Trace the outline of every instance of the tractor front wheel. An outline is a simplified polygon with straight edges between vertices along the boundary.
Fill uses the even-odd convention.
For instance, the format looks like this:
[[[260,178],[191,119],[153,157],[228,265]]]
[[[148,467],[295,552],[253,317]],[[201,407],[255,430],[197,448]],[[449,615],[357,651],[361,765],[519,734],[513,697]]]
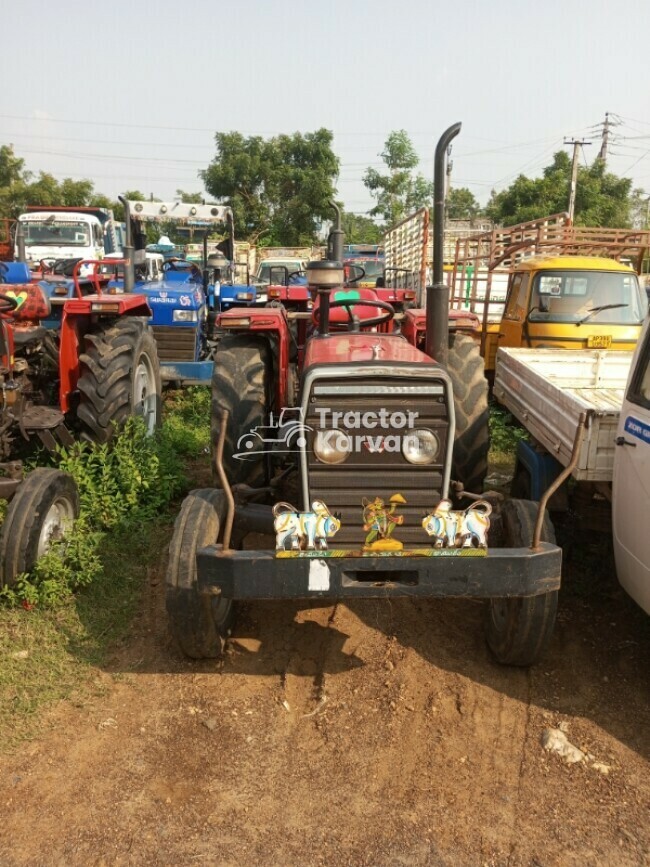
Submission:
[[[497,598],[489,600],[487,607],[485,625],[487,643],[497,660],[502,664],[528,666],[538,661],[548,645],[553,632],[557,611],[558,591],[552,591],[532,597]],[[538,505],[534,501],[513,499],[506,502],[501,512],[505,547],[529,547],[532,543]],[[552,523],[546,512],[540,540],[555,543],[555,535]]]
[[[13,586],[19,575],[31,572],[38,560],[50,550],[52,543],[61,540],[79,515],[79,495],[75,481],[71,476],[59,470],[48,468],[37,468],[29,473],[10,502],[0,532],[0,586]]]
[[[77,414],[82,427],[82,438],[101,443],[111,439],[116,429],[131,416],[140,416],[143,420],[148,434],[152,435],[161,423],[161,387],[160,366],[153,332],[144,319],[137,317],[124,317],[100,322],[99,326],[84,335],[85,350],[80,356],[80,376],[78,382],[80,401]]]
[[[166,604],[171,631],[180,648],[187,656],[198,659],[205,658],[216,658],[221,656],[233,615],[232,601],[198,592],[196,556],[198,549],[218,541],[226,509],[225,495],[220,490],[193,490],[184,500],[175,524],[169,551],[169,561],[166,579]]]

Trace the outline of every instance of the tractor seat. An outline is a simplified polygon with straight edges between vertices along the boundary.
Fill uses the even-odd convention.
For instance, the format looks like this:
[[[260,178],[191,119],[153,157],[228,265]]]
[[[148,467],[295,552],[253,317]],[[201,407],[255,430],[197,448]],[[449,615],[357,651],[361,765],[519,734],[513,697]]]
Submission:
[[[47,334],[48,329],[42,326],[22,326],[14,328],[13,332],[14,344],[17,349],[25,346],[31,343],[44,338]]]
[[[348,289],[333,290],[330,297],[331,303],[341,300],[352,300],[357,299],[367,301],[375,301],[379,300],[375,290],[368,288],[352,288]],[[350,321],[348,308],[344,307],[330,309],[329,317],[330,327],[334,330],[347,330]],[[382,308],[369,306],[356,306],[352,303],[351,308],[353,313],[359,320],[362,329],[365,320],[386,314]],[[317,311],[320,305],[320,296],[317,296],[314,305],[313,320],[316,325],[318,321]]]

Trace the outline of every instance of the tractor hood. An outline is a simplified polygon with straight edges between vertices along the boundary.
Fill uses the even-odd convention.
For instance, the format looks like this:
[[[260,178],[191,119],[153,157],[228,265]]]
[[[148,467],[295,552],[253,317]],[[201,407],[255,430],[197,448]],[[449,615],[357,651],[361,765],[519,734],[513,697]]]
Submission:
[[[340,364],[376,362],[408,364],[409,363],[431,363],[431,359],[399,335],[389,335],[372,332],[363,332],[359,333],[332,333],[326,337],[309,340],[305,356],[305,368],[321,364]]]

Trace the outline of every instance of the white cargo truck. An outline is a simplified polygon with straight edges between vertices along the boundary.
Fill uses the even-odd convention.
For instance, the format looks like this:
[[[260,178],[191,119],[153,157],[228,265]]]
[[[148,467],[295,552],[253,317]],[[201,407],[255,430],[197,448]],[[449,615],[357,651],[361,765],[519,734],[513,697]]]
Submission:
[[[511,491],[514,496],[537,500],[555,483],[572,476],[575,481],[574,503],[586,513],[585,526],[612,532],[617,571],[620,583],[645,611],[650,612],[650,535],[647,530],[647,519],[650,512],[650,339],[649,316],[635,352],[596,350],[552,350],[500,348],[497,354],[494,395],[519,421],[531,435],[531,441],[518,443],[515,474]]]
[[[77,259],[100,260],[109,255],[121,254],[121,250],[112,211],[104,208],[78,207],[51,207],[30,207],[26,213],[19,215],[18,221],[23,236],[27,263],[31,270],[41,270],[41,264],[58,260]],[[18,245],[14,255],[19,256]]]

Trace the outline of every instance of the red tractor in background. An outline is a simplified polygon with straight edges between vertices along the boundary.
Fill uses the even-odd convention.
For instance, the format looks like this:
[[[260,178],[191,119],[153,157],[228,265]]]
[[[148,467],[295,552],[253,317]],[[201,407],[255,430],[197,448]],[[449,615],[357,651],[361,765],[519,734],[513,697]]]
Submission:
[[[560,582],[561,552],[555,545],[543,506],[525,501],[508,501],[492,528],[489,551],[485,544],[489,513],[498,509],[498,498],[476,505],[479,515],[453,510],[467,496],[470,503],[481,497],[487,462],[488,430],[487,385],[476,343],[467,335],[449,330],[448,290],[442,275],[442,229],[444,217],[444,162],[448,144],[460,130],[460,123],[447,130],[436,147],[434,284],[427,292],[426,353],[392,329],[394,308],[375,294],[361,296],[343,287],[342,234],[334,235],[329,260],[310,263],[306,272],[315,300],[301,351],[296,353],[286,308],[228,310],[218,318],[223,334],[216,355],[212,389],[211,431],[217,487],[191,493],[183,503],[171,540],[166,599],[171,629],[184,653],[196,658],[220,656],[230,629],[235,605],[240,599],[325,599],[458,596],[486,598],[486,640],[499,662],[525,666],[537,660],[552,635]],[[275,547],[242,550],[243,539],[251,532],[275,535]],[[284,422],[289,413],[295,413],[303,428]],[[409,436],[399,436],[409,420]],[[327,549],[333,537],[337,548]]]
[[[148,321],[151,312],[143,296],[132,294],[111,295],[103,291],[98,270],[104,263],[80,261],[74,268],[75,296],[64,303],[59,343],[41,323],[51,316],[51,299],[38,282],[33,282],[26,265],[20,282],[0,282],[0,499],[10,501],[0,531],[0,586],[13,584],[19,574],[28,572],[54,539],[59,539],[78,513],[78,493],[71,477],[55,469],[36,469],[24,477],[21,458],[36,439],[53,453],[59,445],[71,445],[76,437],[102,443],[109,441],[118,425],[134,414],[142,416],[150,433],[160,422],[161,406],[160,368],[154,340]],[[79,282],[79,270],[85,265],[94,268],[95,293],[83,294]],[[13,280],[20,276],[20,263],[12,263]],[[122,264],[129,273],[129,260],[113,260],[111,266]]]

